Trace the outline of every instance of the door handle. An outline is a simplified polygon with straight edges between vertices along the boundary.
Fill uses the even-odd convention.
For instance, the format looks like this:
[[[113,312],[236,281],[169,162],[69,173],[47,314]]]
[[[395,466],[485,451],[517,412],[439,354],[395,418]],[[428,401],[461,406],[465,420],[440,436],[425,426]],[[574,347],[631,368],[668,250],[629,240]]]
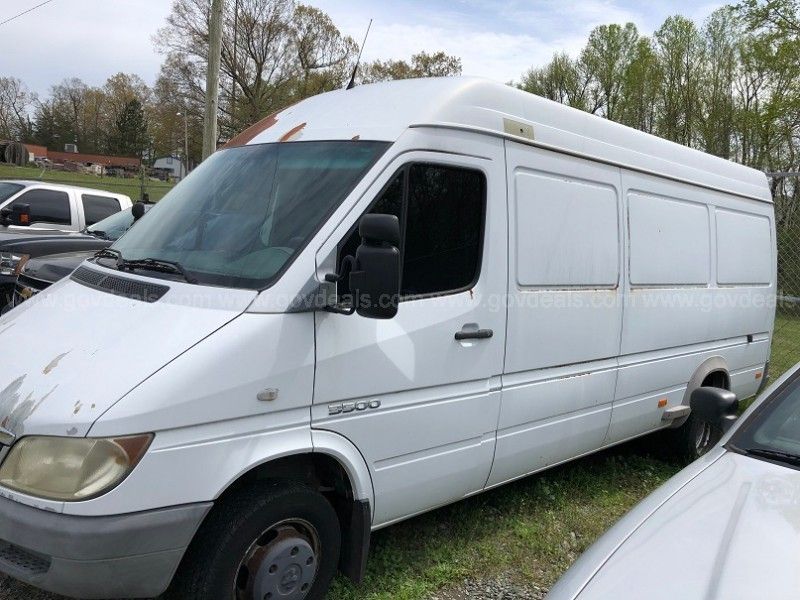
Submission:
[[[478,329],[476,330],[462,330],[455,333],[455,339],[459,341],[471,339],[490,339],[493,335],[493,329]]]

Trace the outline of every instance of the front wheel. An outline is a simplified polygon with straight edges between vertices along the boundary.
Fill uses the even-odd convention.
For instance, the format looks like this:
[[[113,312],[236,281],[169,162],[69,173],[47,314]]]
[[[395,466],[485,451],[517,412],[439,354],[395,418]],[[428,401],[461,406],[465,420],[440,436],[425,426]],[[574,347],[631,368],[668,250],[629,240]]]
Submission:
[[[338,565],[341,539],[340,526],[334,508],[321,494],[305,486],[291,482],[264,482],[224,500],[215,508],[201,528],[186,554],[167,597],[184,600],[314,600],[324,598]]]

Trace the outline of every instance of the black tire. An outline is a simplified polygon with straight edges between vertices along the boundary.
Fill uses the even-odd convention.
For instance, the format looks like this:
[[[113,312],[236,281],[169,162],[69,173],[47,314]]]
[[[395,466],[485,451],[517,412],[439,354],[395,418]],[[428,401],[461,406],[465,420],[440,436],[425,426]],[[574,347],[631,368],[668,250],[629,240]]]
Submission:
[[[720,440],[722,433],[716,426],[701,420],[692,413],[686,422],[678,428],[664,431],[665,440],[670,454],[685,462],[692,462],[706,453]]]
[[[319,546],[313,581],[308,589],[301,592],[295,591],[293,598],[300,596],[305,600],[322,600],[338,568],[341,540],[340,524],[334,509],[324,496],[304,485],[288,482],[261,482],[222,500],[212,511],[193,540],[166,595],[166,599],[183,600],[236,600],[249,592],[236,592],[237,580],[240,590],[246,587],[242,579],[247,580],[251,575],[242,562],[252,551],[257,540],[262,541],[273,531],[271,527],[295,520],[312,526]]]

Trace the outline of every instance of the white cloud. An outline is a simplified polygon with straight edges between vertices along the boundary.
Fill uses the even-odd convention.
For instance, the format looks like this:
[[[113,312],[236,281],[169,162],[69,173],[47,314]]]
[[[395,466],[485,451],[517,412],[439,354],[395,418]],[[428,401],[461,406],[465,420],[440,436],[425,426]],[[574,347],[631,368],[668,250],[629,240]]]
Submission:
[[[365,60],[410,57],[414,52],[443,50],[462,58],[464,74],[484,76],[503,81],[519,78],[530,66],[544,64],[555,52],[566,51],[573,55],[580,51],[591,28],[603,23],[634,21],[644,33],[650,33],[670,14],[683,13],[700,23],[723,2],[712,0],[700,3],[690,0],[579,0],[412,0],[376,2],[372,0],[306,0],[330,14],[335,24],[360,43],[369,19],[374,16],[375,22],[364,53]],[[170,0],[56,0],[50,4],[0,28],[5,48],[20,48],[3,54],[1,75],[13,75],[21,78],[35,91],[45,94],[51,85],[69,77],[78,77],[92,85],[99,85],[116,72],[137,73],[150,83],[154,81],[163,58],[154,51],[151,37],[164,23],[171,4]],[[0,20],[35,4],[37,0],[18,0],[0,7]]]

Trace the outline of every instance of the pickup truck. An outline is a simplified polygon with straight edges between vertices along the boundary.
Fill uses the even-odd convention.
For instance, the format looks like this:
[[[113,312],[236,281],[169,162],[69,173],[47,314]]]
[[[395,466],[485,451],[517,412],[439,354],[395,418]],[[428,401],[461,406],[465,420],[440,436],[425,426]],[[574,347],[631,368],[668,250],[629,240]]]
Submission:
[[[8,226],[12,229],[24,228],[78,232],[113,214],[132,206],[132,200],[126,195],[99,190],[37,181],[17,180],[2,180],[0,184],[0,217],[4,217]]]
[[[71,273],[85,260],[91,258],[98,251],[111,245],[127,231],[154,205],[137,202],[131,209],[122,211],[103,220],[80,233],[58,236],[50,236],[44,239],[28,239],[27,244],[30,252],[35,252],[37,256],[27,259],[20,267],[13,296],[9,296],[10,288],[4,294],[0,294],[0,307],[4,306],[0,312],[2,314]],[[25,253],[29,258],[32,254]]]

